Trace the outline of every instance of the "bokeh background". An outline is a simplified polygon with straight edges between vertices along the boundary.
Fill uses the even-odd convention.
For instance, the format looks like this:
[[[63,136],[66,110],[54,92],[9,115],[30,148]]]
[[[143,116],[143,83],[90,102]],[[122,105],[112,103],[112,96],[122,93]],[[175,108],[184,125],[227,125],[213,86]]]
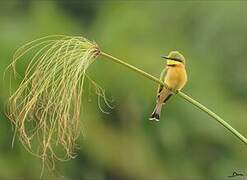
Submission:
[[[44,36],[54,34],[80,35],[96,41],[104,51],[122,59],[158,77],[165,64],[159,55],[167,54],[172,50],[179,50],[186,56],[189,75],[189,81],[184,91],[216,112],[247,137],[247,25],[246,21],[247,13],[247,3],[231,1],[206,2],[192,1],[183,2],[159,1],[74,1],[64,0],[50,1],[12,0],[0,2],[0,130],[0,179],[39,179],[42,162],[25,151],[21,144],[17,141],[12,149],[11,144],[13,134],[10,123],[4,114],[4,107],[9,95],[9,81],[2,79],[6,67],[10,62],[14,51],[25,42]],[[43,179],[83,179],[87,180],[142,179],[226,179],[235,171],[247,175],[247,151],[246,146],[211,118],[179,97],[173,97],[164,109],[160,123],[149,122],[148,118],[155,104],[157,84],[127,69],[104,58],[100,58],[87,70],[91,77],[106,90],[108,96],[114,99],[114,110],[105,108],[110,114],[103,114],[97,106],[97,97],[93,94],[84,94],[82,119],[83,125],[83,135],[78,141],[79,147],[76,158],[68,162],[57,162],[57,170],[54,174],[46,170]],[[20,72],[24,70],[19,67]]]

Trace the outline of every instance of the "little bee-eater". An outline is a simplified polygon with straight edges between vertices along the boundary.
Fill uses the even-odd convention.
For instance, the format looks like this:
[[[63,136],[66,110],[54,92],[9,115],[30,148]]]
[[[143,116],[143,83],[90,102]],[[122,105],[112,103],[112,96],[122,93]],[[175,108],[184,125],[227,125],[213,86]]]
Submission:
[[[168,87],[167,89],[164,85],[159,85],[157,95],[157,101],[156,106],[152,114],[151,115],[150,120],[160,121],[159,120],[162,107],[162,105],[166,103],[168,99],[172,96],[174,91],[179,90],[181,90],[185,85],[187,81],[187,75],[185,65],[186,60],[185,59],[183,55],[177,51],[171,51],[168,56],[162,56],[163,59],[164,57],[167,61],[165,69],[161,72],[160,80],[164,82]]]

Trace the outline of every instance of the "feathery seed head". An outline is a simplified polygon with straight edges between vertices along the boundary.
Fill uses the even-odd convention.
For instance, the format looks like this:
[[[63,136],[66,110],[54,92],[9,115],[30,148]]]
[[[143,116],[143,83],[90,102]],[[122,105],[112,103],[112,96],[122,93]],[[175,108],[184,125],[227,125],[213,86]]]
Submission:
[[[76,141],[80,133],[81,98],[83,91],[83,86],[86,75],[86,71],[92,62],[97,58],[100,53],[98,45],[82,37],[74,36],[55,35],[41,38],[26,44],[17,50],[13,58],[11,65],[16,74],[15,65],[20,60],[28,53],[34,53],[31,59],[20,84],[16,91],[10,96],[7,108],[7,115],[14,125],[15,132],[26,149],[36,156],[43,160],[64,160],[73,158]]]

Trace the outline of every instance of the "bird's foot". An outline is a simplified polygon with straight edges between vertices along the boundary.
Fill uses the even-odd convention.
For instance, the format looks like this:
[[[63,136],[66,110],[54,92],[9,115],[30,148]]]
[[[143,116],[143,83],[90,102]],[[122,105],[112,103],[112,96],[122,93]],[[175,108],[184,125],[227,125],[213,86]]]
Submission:
[[[175,95],[176,94],[177,94],[181,91],[179,90],[175,90],[173,91]]]

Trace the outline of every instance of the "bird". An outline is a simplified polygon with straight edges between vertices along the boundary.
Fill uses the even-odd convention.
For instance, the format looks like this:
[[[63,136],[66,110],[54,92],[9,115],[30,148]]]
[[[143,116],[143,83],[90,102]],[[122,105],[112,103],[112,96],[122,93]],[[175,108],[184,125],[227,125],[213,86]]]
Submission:
[[[167,55],[169,56],[160,56],[163,58],[167,60],[166,65],[162,72],[161,71],[160,80],[166,85],[160,85],[158,86],[157,97],[156,105],[153,112],[148,120],[152,120],[159,121],[162,108],[163,105],[171,98],[174,93],[174,92],[179,91],[186,85],[187,81],[186,60],[185,58],[180,52],[176,51],[172,51]]]

